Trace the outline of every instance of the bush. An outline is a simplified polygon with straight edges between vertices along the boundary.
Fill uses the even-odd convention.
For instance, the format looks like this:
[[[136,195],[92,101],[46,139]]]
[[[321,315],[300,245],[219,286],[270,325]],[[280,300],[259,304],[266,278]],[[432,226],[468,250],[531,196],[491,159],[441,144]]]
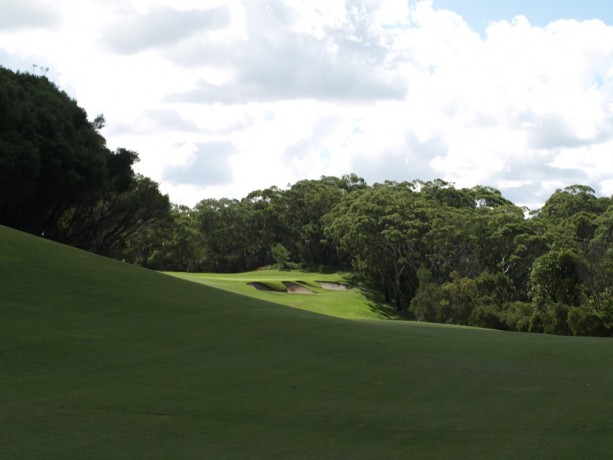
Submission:
[[[530,330],[531,318],[533,310],[532,304],[520,301],[516,301],[505,304],[504,310],[502,314],[509,330],[524,332],[528,332]]]
[[[565,335],[571,335],[571,331],[569,327],[567,319],[570,308],[568,305],[561,303],[548,303],[539,311],[535,311],[530,320],[529,331],[532,332],[542,332],[550,334]]]
[[[605,312],[600,312],[589,308],[581,307],[574,307],[568,313],[568,325],[573,335],[578,336],[611,336],[613,331],[611,322]]]
[[[271,247],[271,254],[273,259],[279,268],[284,269],[289,269],[290,257],[290,253],[283,245],[278,243]]]
[[[469,319],[477,304],[478,293],[477,292],[477,285],[475,280],[465,277],[459,277],[456,273],[452,273],[452,281],[445,284],[441,287],[443,298],[440,304],[441,312],[443,316],[443,322],[448,323],[464,325],[469,324]]]
[[[415,317],[418,321],[435,322],[441,322],[440,305],[443,297],[440,288],[433,283],[425,282],[426,283],[421,283],[414,298],[411,300],[409,310]]]
[[[492,305],[478,305],[472,312],[469,319],[469,324],[473,326],[504,330],[508,330],[509,328],[507,323],[504,318],[503,314],[499,311],[497,307]]]

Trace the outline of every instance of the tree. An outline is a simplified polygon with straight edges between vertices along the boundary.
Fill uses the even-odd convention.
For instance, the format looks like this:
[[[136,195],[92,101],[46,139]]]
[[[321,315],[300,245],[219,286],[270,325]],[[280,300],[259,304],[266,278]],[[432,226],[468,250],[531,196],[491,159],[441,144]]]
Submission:
[[[531,295],[537,310],[545,310],[552,304],[560,303],[572,306],[579,306],[582,299],[582,284],[581,275],[584,263],[575,252],[569,249],[554,249],[536,259],[531,272]]]
[[[187,206],[179,205],[172,205],[170,217],[148,226],[127,241],[127,246],[120,256],[124,260],[156,270],[192,272],[204,270],[203,249],[203,241],[202,236],[198,230],[194,211]]]
[[[99,115],[92,122],[88,121],[86,112],[45,77],[13,72],[0,67],[0,223],[105,255],[117,254],[136,233],[157,220],[166,218],[169,210],[168,197],[161,194],[156,183],[145,177],[135,175],[132,166],[138,159],[138,154],[121,148],[112,153],[106,146],[106,141],[98,132],[105,124],[104,116]]]
[[[104,139],[98,132],[94,124],[89,122],[85,111],[45,77],[13,72],[0,67],[0,224],[11,226],[31,233],[40,234],[52,231],[63,214],[72,206],[95,200],[97,196],[108,185],[109,175],[107,162],[108,152]]]
[[[401,312],[415,293],[417,286],[417,270],[420,266],[423,252],[422,238],[427,230],[427,225],[424,221],[426,204],[412,189],[414,185],[407,183],[400,184],[387,183],[356,191],[346,196],[326,217],[326,234],[345,251],[351,255],[354,268],[368,278],[369,282],[381,286],[387,301],[391,300],[390,292],[392,293],[396,309]]]
[[[434,200],[443,205],[458,208],[473,208],[475,204],[474,198],[464,189],[460,190],[456,189],[453,184],[439,179],[426,182],[420,181],[416,181],[423,196]]]
[[[111,190],[101,196],[91,204],[72,207],[65,213],[53,235],[56,240],[103,255],[114,257],[119,257],[129,240],[148,227],[169,218],[170,206],[168,196],[160,194],[157,183],[141,175],[136,175],[123,191]]]
[[[472,314],[477,305],[478,292],[477,287],[477,283],[472,279],[465,277],[461,277],[454,273],[450,282],[446,283],[441,287],[442,297],[440,304],[440,322],[462,325],[468,325]]]
[[[488,208],[492,209],[502,206],[514,205],[511,201],[503,197],[500,191],[492,187],[477,185],[467,191],[468,194],[473,198],[475,207],[480,208]]]
[[[410,302],[410,311],[418,321],[435,322],[442,322],[440,311],[440,306],[443,299],[443,295],[439,286],[433,282],[432,273],[424,267],[420,267],[417,271],[418,287],[415,295]]]
[[[247,229],[250,235],[254,258],[254,264],[252,268],[264,266],[268,265],[274,262],[271,252],[271,248],[276,245],[280,244],[287,248],[288,243],[290,238],[288,232],[283,223],[284,219],[283,214],[285,206],[283,204],[283,197],[284,191],[277,187],[271,187],[266,189],[253,191],[246,196],[242,201],[245,211],[248,216]]]
[[[251,210],[249,203],[233,199],[206,199],[197,204],[195,208],[197,224],[203,239],[205,267],[207,271],[222,272],[239,272],[255,268],[258,258],[259,243],[255,241],[249,229]]]
[[[494,208],[480,207],[475,212],[475,228],[473,233],[478,240],[478,248],[476,252],[479,257],[480,264],[474,277],[485,271],[493,273],[500,272],[513,281],[519,300],[528,300],[528,290],[529,276],[532,264],[536,258],[546,252],[548,248],[539,223],[525,218],[523,209],[514,205],[503,204]]]
[[[430,270],[436,282],[440,284],[449,280],[452,271],[463,276],[474,276],[479,273],[480,268],[479,239],[474,227],[476,222],[471,208],[459,208],[442,205],[436,201],[430,200],[424,210],[424,217],[427,224],[427,232],[423,235],[424,252],[425,256],[423,262]]]
[[[539,218],[549,220],[558,223],[573,216],[578,213],[585,212],[599,215],[607,209],[611,202],[610,198],[597,198],[594,191],[591,187],[584,185],[572,185],[560,190],[559,189],[548,199],[543,207],[538,211],[537,215]]]
[[[271,253],[274,260],[276,264],[285,269],[287,268],[290,260],[290,254],[288,250],[281,244],[275,244],[271,249]]]
[[[283,193],[280,203],[282,210],[280,214],[281,221],[289,237],[285,242],[286,247],[306,266],[329,266],[337,263],[336,247],[325,237],[323,217],[339,202],[346,193],[346,187],[353,188],[354,179],[344,181],[334,177],[323,177],[318,180],[303,180],[296,183]]]

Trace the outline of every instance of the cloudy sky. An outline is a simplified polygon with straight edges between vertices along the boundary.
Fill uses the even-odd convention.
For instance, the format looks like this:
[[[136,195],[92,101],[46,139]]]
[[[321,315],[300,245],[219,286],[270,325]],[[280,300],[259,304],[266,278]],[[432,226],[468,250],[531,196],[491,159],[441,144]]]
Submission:
[[[504,2],[483,0],[0,0],[0,65],[16,70],[39,72],[48,66],[47,76],[79,102],[92,118],[103,112],[108,123],[103,132],[110,148],[126,147],[140,153],[139,171],[159,182],[174,203],[192,205],[207,197],[242,197],[252,190],[276,185],[282,187],[304,178],[356,173],[371,183],[384,180],[445,179],[459,186],[491,185],[517,203],[537,209],[555,189],[573,184],[589,184],[601,195],[613,195],[613,10],[608,0],[509,0]]]

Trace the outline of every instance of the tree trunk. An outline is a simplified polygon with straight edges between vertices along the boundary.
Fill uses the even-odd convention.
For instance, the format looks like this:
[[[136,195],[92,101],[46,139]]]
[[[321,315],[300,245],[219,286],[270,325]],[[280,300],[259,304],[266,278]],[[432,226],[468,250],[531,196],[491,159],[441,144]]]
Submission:
[[[384,295],[385,303],[390,304],[391,302],[391,298],[387,284],[385,281],[385,278],[383,274],[381,274],[381,284]]]
[[[399,312],[403,311],[402,310],[401,297],[401,284],[400,273],[397,272],[395,278],[395,292],[396,310]]]

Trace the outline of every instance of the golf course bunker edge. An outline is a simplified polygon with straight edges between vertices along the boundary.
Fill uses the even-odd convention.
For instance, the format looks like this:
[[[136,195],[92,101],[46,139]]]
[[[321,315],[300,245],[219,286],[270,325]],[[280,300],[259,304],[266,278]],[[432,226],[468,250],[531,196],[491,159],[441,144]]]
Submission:
[[[247,284],[258,290],[265,291],[275,292],[275,289],[274,289],[267,285],[263,283],[257,282],[252,282]]]
[[[298,283],[287,281],[283,281],[283,283],[286,287],[288,293],[303,294],[315,294],[315,292]]]
[[[284,281],[281,283],[285,286],[285,290],[275,289],[268,285],[264,283],[260,282],[251,282],[247,284],[258,290],[264,291],[275,292],[284,292],[292,294],[315,294],[315,292],[300,284],[295,282],[288,281]]]
[[[342,291],[347,291],[351,289],[349,285],[342,283],[338,282],[318,281],[316,282],[324,289]]]

